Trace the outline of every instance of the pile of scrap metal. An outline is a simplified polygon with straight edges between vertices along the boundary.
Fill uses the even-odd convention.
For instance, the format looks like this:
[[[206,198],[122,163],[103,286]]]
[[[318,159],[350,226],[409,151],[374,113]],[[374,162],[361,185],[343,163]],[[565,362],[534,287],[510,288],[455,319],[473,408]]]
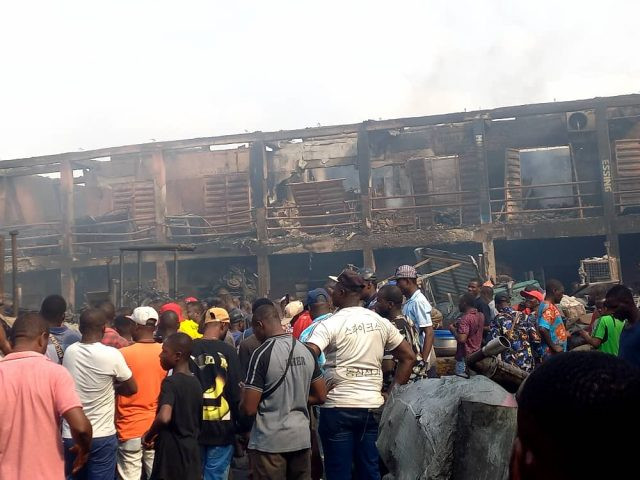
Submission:
[[[454,321],[459,314],[457,306],[460,295],[466,292],[467,286],[472,279],[484,277],[484,262],[482,256],[466,255],[429,248],[416,248],[414,253],[418,262],[414,267],[420,270],[419,278],[424,294],[435,307],[444,317],[443,325],[447,326]]]
[[[208,293],[216,296],[228,294],[249,300],[255,299],[257,294],[257,274],[250,269],[237,265],[232,265],[226,273],[214,280],[213,284],[208,289]]]
[[[132,289],[124,291],[122,305],[132,308],[139,306],[147,306],[154,302],[160,302],[167,303],[174,300],[173,299],[170,294],[157,288],[155,280],[152,280],[145,285],[141,285],[141,289]]]
[[[469,368],[478,374],[485,376],[499,384],[508,391],[515,392],[526,378],[528,374],[524,370],[500,360],[500,354],[511,348],[510,343],[506,337],[501,336],[492,340],[479,350],[470,355],[466,360]]]

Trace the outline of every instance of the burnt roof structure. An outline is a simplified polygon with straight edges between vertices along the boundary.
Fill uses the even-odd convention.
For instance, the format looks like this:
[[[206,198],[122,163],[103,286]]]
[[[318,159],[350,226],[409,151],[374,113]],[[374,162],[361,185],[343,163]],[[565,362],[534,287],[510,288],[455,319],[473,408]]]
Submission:
[[[640,94],[507,107],[495,109],[272,132],[258,132],[131,145],[0,161],[0,233],[18,229],[19,269],[32,286],[22,281],[24,294],[43,294],[32,272],[46,272],[47,285],[56,280],[63,295],[81,303],[75,289],[83,270],[104,266],[117,257],[121,247],[153,243],[174,243],[198,245],[188,258],[198,260],[250,257],[258,274],[258,294],[279,293],[284,287],[272,288],[270,266],[276,256],[358,251],[365,266],[374,266],[379,252],[389,248],[411,248],[474,243],[484,255],[487,275],[496,276],[496,242],[564,238],[603,237],[609,255],[620,260],[620,236],[640,233],[640,100]],[[147,253],[144,259],[159,288],[169,288],[169,269],[163,256]]]

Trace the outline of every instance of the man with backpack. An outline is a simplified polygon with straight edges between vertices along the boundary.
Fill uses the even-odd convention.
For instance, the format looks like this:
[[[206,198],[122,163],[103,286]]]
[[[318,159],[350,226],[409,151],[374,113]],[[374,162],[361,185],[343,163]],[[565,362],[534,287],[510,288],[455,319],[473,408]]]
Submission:
[[[204,480],[221,480],[227,478],[233,456],[239,400],[240,363],[235,349],[219,338],[221,330],[221,318],[227,319],[229,315],[226,310],[214,306],[207,313],[202,326],[203,338],[194,340],[191,355],[191,370],[201,383],[203,394],[203,408],[201,414],[201,427],[199,437],[201,449],[202,470]]]
[[[43,301],[41,305],[40,314],[47,322],[49,326],[49,344],[46,352],[46,356],[56,363],[62,364],[65,351],[69,345],[80,341],[81,335],[79,331],[70,328],[64,323],[67,306],[65,299],[59,295],[49,295]]]
[[[281,478],[310,478],[311,470],[309,419],[308,405],[324,403],[326,396],[326,385],[314,356],[306,346],[284,331],[276,308],[272,305],[263,305],[253,314],[252,323],[254,334],[263,343],[252,355],[245,381],[240,408],[243,414],[256,417],[251,433],[248,448],[254,480]]]

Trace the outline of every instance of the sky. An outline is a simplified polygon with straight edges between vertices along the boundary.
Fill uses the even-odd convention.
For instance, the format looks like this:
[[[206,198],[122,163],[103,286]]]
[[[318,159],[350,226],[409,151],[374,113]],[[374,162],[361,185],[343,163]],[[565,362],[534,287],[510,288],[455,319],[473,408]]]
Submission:
[[[335,1],[309,1],[89,0],[0,0],[0,160],[152,141],[169,140],[261,130],[268,131],[442,113],[510,105],[634,93],[640,93],[640,28],[640,1],[547,0]]]

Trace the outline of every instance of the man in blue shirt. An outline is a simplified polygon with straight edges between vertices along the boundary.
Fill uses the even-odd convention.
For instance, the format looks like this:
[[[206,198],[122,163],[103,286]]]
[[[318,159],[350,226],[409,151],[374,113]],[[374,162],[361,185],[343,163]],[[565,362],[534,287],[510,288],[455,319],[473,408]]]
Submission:
[[[333,313],[329,295],[325,289],[319,288],[308,292],[306,304],[312,318],[312,322],[301,334],[299,338],[300,342],[306,342],[313,332],[318,323],[330,317]],[[317,359],[319,367],[323,368],[326,361],[324,353],[321,352]]]
[[[434,335],[431,315],[432,307],[424,295],[418,287],[417,282],[418,275],[416,269],[409,265],[402,265],[396,269],[394,278],[406,299],[403,309],[403,314],[414,323],[416,329],[419,333],[423,359],[428,359],[428,370],[436,366],[436,359],[435,352],[433,348]]]
[[[71,329],[64,323],[67,306],[65,299],[59,295],[49,295],[43,301],[41,305],[40,313],[45,319],[49,325],[50,336],[49,337],[49,345],[46,355],[53,361],[57,363],[62,364],[64,353],[68,346],[81,340],[81,335],[79,331]]]

